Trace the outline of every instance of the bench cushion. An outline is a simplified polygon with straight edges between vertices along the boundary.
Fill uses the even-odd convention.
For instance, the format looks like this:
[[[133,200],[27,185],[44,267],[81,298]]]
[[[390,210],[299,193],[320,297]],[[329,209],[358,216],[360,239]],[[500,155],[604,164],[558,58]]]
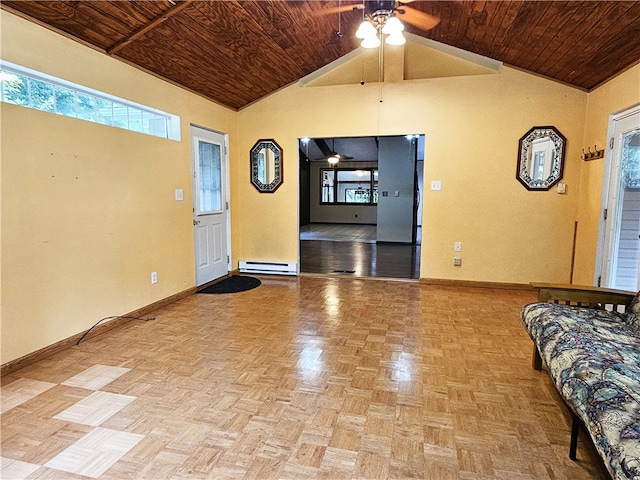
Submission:
[[[640,292],[638,292],[632,300],[629,306],[629,312],[634,315],[637,317],[635,318],[640,318]]]
[[[614,479],[640,479],[640,320],[633,314],[621,314],[599,310],[548,303],[533,303],[522,308],[522,321],[535,344],[558,390],[567,403],[587,427],[596,447]]]

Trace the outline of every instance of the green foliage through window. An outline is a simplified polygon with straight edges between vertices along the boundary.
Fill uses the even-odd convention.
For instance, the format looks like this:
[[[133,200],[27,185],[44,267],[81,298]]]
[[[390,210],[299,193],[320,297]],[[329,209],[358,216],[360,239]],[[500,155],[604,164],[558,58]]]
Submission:
[[[58,82],[30,75],[16,67],[10,67],[3,61],[0,65],[0,94],[2,102],[13,104],[70,117],[125,129],[164,138],[169,138],[169,131],[170,115],[148,109],[127,103],[121,103],[79,86],[62,81]]]

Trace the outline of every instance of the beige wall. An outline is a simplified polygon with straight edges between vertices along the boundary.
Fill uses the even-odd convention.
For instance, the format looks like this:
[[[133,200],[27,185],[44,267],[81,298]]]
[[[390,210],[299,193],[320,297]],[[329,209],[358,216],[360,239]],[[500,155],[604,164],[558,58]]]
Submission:
[[[574,224],[578,208],[580,161],[587,93],[505,67],[500,74],[413,81],[384,85],[380,104],[378,84],[317,87],[290,86],[239,112],[239,152],[245,153],[258,138],[274,138],[284,147],[285,183],[274,195],[261,195],[249,184],[249,169],[237,171],[242,223],[240,229],[242,255],[250,260],[297,262],[298,243],[297,238],[297,137],[389,135],[412,133],[426,134],[424,183],[429,186],[431,180],[442,180],[442,191],[425,191],[424,204],[421,278],[431,278],[526,283],[533,281],[565,282],[569,281]],[[518,139],[534,125],[554,125],[567,137],[567,162],[564,175],[568,193],[560,196],[554,189],[547,192],[528,192],[515,178]],[[463,243],[463,267],[453,267],[453,244],[456,240]]]
[[[2,364],[87,329],[102,317],[127,313],[194,286],[195,281],[192,224],[190,122],[229,133],[232,152],[236,141],[236,112],[219,106],[6,12],[0,10],[2,55],[5,60],[133,101],[179,115],[181,119],[181,142],[167,140],[1,103],[2,211]],[[175,188],[184,188],[184,202],[174,201]],[[158,271],[159,283],[151,286],[149,274]]]
[[[602,219],[601,208],[601,199],[605,166],[608,158],[583,162],[581,173],[581,186],[579,202],[578,223],[578,232],[576,248],[576,263],[574,279],[575,284],[594,285],[596,259],[596,253],[600,223]],[[608,146],[607,132],[610,116],[640,103],[640,65],[636,65],[622,74],[614,78],[588,95],[583,145],[584,149],[597,145],[599,149]]]

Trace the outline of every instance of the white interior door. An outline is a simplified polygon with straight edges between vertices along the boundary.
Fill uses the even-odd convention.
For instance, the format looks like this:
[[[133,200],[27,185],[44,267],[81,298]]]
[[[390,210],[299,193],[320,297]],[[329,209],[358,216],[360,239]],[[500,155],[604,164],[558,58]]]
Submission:
[[[194,215],[193,220],[194,228],[196,272],[196,286],[202,285],[227,274],[229,270],[228,233],[229,228],[228,221],[227,177],[226,173],[227,157],[225,145],[225,135],[200,128],[191,126],[193,166]]]
[[[601,285],[606,287],[637,292],[640,288],[640,106],[614,117],[610,129],[610,137],[613,143],[609,165],[609,175],[605,207],[606,217],[604,224],[604,244],[602,264]]]

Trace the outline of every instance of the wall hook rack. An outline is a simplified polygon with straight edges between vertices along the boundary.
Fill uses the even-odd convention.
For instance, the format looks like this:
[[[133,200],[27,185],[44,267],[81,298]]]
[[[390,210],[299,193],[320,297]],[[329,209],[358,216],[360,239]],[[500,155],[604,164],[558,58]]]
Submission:
[[[587,161],[592,160],[599,159],[604,157],[604,149],[598,149],[596,145],[594,145],[594,147],[595,151],[591,151],[591,149],[589,146],[587,153],[583,148],[581,159]]]

